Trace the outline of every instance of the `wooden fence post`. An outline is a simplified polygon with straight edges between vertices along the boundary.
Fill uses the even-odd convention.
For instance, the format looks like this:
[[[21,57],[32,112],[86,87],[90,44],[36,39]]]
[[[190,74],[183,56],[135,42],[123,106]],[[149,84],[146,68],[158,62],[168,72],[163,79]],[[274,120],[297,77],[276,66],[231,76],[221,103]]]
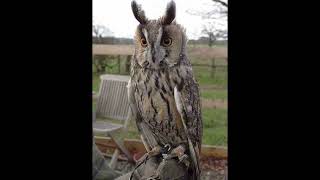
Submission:
[[[117,60],[118,58],[118,72],[120,75],[121,71],[120,70],[121,66],[121,62],[120,59],[121,61],[120,56],[119,54]]]
[[[212,62],[211,69],[212,67],[211,72],[211,77],[214,78],[215,78],[216,65],[215,64],[215,58],[212,58]]]
[[[125,68],[126,66],[125,71],[127,74],[130,74],[130,66],[131,62],[129,61],[131,61],[131,57],[133,56],[129,55],[128,55],[126,59],[126,61]]]

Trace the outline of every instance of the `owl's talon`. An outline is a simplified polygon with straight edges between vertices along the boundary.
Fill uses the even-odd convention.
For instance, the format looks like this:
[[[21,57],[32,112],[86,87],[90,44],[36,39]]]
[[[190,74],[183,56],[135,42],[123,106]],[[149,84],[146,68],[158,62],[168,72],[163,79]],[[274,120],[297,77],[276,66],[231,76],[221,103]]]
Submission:
[[[175,154],[163,154],[163,158],[164,160],[171,159],[177,157],[177,155]]]
[[[185,148],[181,145],[177,146],[179,147],[174,148],[171,152],[171,154],[175,154],[179,157],[184,155],[185,153]]]
[[[177,158],[179,159],[179,162],[181,162],[188,158],[189,157],[185,154]]]
[[[178,157],[179,161],[179,163],[182,163],[185,164],[188,168],[190,164],[189,158],[187,154],[185,154],[185,149],[183,145],[179,145],[179,146],[173,149],[170,154],[173,156],[171,157]]]
[[[155,146],[152,150],[148,152],[148,155],[151,156],[155,156],[160,154],[161,152],[161,147],[159,146]]]
[[[178,155],[179,163],[184,163],[188,168],[190,164],[190,161],[187,159],[189,159],[188,155],[185,154],[179,157]]]

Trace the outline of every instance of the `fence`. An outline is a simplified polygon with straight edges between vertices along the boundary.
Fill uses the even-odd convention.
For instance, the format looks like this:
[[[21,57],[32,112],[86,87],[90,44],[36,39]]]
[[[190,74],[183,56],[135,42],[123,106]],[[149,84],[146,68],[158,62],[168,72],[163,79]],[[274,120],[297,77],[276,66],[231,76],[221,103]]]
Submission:
[[[96,71],[103,71],[107,68],[113,70],[108,73],[122,74],[128,74],[130,69],[130,60],[134,51],[134,45],[103,45],[93,44],[92,50],[93,54],[93,63],[95,66]],[[187,51],[188,57],[191,61],[193,67],[198,68],[196,67],[203,68],[209,68],[211,78],[215,78],[218,71],[223,71],[227,72],[228,57],[227,56],[227,48],[223,47],[212,47],[214,48],[206,47],[188,47]],[[114,63],[109,63],[111,59]],[[99,69],[98,65],[103,66]],[[105,63],[101,63],[102,60]],[[96,62],[101,61],[98,63]]]

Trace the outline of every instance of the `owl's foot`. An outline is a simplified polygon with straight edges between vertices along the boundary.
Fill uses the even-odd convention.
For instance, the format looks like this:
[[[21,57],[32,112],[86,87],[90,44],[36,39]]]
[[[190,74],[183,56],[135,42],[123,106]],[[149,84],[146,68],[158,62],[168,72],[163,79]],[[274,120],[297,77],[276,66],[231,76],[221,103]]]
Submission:
[[[138,161],[138,165],[139,164],[143,162],[145,162],[150,158],[154,156],[156,156],[160,154],[161,152],[161,147],[159,146],[155,146],[152,150],[143,155],[145,156],[141,157]]]
[[[179,157],[178,155],[179,163],[184,163],[188,168],[190,164],[190,163],[188,155],[185,154]]]
[[[184,163],[188,168],[190,164],[190,163],[188,155],[186,154],[185,153],[186,150],[184,146],[180,145],[179,146],[173,149],[170,154],[170,157],[178,157],[179,161],[179,163]]]
[[[155,146],[155,147],[151,149],[152,150],[148,152],[148,155],[151,156],[155,156],[160,154],[161,152],[161,147],[159,146]]]

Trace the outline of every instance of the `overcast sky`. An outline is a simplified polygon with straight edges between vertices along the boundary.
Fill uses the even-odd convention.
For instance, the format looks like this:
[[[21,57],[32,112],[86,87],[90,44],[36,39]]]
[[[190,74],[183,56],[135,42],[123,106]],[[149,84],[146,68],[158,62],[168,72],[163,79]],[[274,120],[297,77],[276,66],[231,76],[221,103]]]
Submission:
[[[112,31],[114,36],[118,37],[122,37],[133,38],[136,26],[138,25],[138,21],[134,17],[132,13],[131,6],[131,0],[93,0],[93,24],[99,24],[104,25]],[[212,0],[175,0],[176,4],[176,19],[179,24],[183,25],[186,29],[188,38],[191,39],[198,38],[201,34],[201,30],[203,26],[207,21],[198,16],[191,15],[186,12],[188,10],[204,11],[212,9]],[[171,0],[135,0],[140,4],[145,11],[146,15],[149,19],[156,19],[163,15],[165,11],[167,3]]]

